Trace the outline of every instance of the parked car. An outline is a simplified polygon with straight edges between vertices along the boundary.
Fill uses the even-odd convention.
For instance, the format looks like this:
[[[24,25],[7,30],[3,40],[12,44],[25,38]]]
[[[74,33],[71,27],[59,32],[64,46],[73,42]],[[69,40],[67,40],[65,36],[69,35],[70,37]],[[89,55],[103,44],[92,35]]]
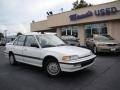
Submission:
[[[119,42],[114,39],[109,35],[93,35],[93,38],[87,39],[86,42],[86,46],[91,49],[92,49],[94,53],[103,52],[120,52],[120,42]]]
[[[61,38],[66,44],[74,46],[80,46],[80,44],[79,39],[73,36],[62,36]]]
[[[4,38],[2,38],[0,42],[0,46],[5,46],[6,42],[6,39]]]
[[[6,54],[9,58],[9,60],[11,65],[15,65],[18,62],[20,62],[36,66],[41,67],[43,67],[47,74],[51,76],[55,76],[59,75],[61,71],[70,72],[78,71],[79,70],[86,68],[92,65],[95,61],[96,55],[95,55],[89,50],[84,48],[73,46],[69,46],[64,43],[61,39],[54,35],[40,34],[33,34],[35,35],[30,34],[28,35],[21,35],[16,38],[13,42],[9,43],[6,44],[5,56]]]

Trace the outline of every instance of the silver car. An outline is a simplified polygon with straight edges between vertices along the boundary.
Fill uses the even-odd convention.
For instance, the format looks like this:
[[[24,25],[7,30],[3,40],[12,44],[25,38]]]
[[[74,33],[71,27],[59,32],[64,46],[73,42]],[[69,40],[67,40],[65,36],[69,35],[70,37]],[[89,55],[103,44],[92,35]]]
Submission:
[[[93,38],[90,38],[86,40],[86,46],[91,49],[92,49],[94,53],[103,52],[120,52],[120,42],[119,42],[114,39],[109,35],[93,35]]]
[[[79,48],[80,44],[79,39],[73,36],[69,36],[71,35],[67,36],[62,36],[61,39],[68,45],[74,46],[78,46]]]
[[[6,39],[4,38],[2,38],[0,42],[0,46],[5,46],[6,42]]]

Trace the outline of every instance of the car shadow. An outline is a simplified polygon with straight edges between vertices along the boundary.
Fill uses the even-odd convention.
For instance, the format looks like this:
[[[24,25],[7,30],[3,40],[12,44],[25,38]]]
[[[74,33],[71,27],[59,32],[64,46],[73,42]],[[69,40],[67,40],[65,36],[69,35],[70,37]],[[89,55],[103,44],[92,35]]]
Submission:
[[[72,79],[75,78],[73,79],[80,77],[82,80],[82,78],[86,78],[87,80],[87,76],[89,78],[91,76],[95,76],[93,75],[97,72],[92,68],[87,68],[79,71],[73,72],[62,72],[60,76],[56,78],[58,79],[62,79],[60,80],[65,79]],[[44,70],[43,69],[43,68],[38,67],[26,64],[20,63],[19,63],[14,67],[19,67],[20,69],[26,71],[24,70],[31,72],[35,74],[40,74],[41,76],[41,74],[45,76],[43,77],[48,77],[49,79],[53,79],[53,77],[51,77],[45,74]]]
[[[26,70],[24,69],[28,70],[32,70],[34,72],[35,71],[36,72],[41,71],[39,72],[43,72],[43,69],[39,67],[27,64],[18,62],[16,66],[17,67],[21,67],[19,68]]]
[[[102,56],[109,56],[107,57],[112,56],[120,56],[120,53],[116,53],[112,52],[113,53],[106,53],[102,52],[104,53],[99,53],[95,55]]]
[[[92,75],[96,72],[92,69],[87,68],[85,69],[74,72],[62,72],[64,73],[60,76],[64,76],[66,78],[79,77],[83,78],[81,77],[87,77]]]

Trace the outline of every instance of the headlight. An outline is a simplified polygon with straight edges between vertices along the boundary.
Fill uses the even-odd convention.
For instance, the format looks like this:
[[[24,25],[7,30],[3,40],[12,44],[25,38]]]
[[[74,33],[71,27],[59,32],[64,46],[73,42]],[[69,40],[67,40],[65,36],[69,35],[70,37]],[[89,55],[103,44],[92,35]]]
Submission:
[[[79,59],[79,56],[75,55],[71,56],[63,56],[62,60],[66,61]]]
[[[98,44],[98,46],[106,46],[106,44]]]
[[[90,55],[93,55],[93,53],[94,52],[90,51]]]

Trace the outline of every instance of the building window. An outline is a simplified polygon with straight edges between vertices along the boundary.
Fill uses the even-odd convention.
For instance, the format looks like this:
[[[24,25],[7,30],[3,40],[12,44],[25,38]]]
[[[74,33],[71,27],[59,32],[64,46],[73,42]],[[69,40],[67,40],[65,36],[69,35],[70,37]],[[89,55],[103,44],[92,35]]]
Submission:
[[[101,28],[100,34],[107,34],[107,27],[102,27],[104,28]]]
[[[77,37],[78,37],[78,28],[79,30],[78,26],[69,26],[61,28],[62,30],[62,36],[67,35],[71,35]]]
[[[64,28],[62,28],[62,35],[66,35],[66,29]]]
[[[93,24],[85,25],[85,34],[86,38],[90,38],[91,37],[95,34],[107,34],[107,28],[106,23],[96,23],[98,24]]]

